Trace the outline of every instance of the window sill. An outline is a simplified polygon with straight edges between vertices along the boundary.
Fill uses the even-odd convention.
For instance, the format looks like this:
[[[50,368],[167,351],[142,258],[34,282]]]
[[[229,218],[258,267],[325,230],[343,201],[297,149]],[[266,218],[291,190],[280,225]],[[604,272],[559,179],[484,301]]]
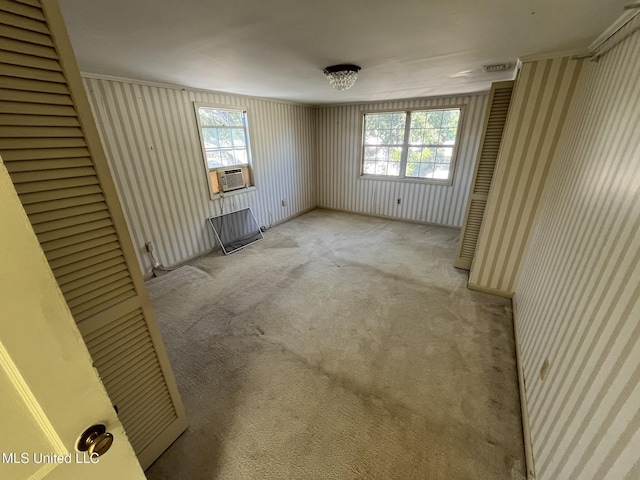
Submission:
[[[411,178],[403,177],[405,178],[387,176],[367,175],[360,175],[357,180],[374,181],[385,181],[405,183],[424,184],[429,185],[452,186],[454,182],[451,180],[443,180],[425,179]]]
[[[258,189],[254,186],[250,186],[248,187],[230,191],[228,192],[223,192],[215,194],[211,197],[211,200],[216,200],[221,198],[249,192],[257,190]]]

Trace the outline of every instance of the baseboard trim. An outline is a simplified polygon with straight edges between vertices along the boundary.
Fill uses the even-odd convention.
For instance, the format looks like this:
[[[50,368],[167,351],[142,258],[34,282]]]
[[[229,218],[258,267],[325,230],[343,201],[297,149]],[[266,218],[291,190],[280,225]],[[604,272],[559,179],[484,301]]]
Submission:
[[[495,295],[503,297],[512,299],[514,295],[513,292],[509,292],[497,289],[482,286],[470,283],[468,282],[467,287],[472,290]]]
[[[352,214],[389,220],[393,220],[422,225],[429,226],[433,226],[455,230],[460,232],[461,228],[454,226],[416,220],[379,214],[367,213],[329,207],[318,205],[316,208],[318,209]]]
[[[527,474],[527,480],[535,480],[536,478],[530,426],[528,404],[526,392],[526,387],[520,347],[520,336],[517,305],[515,294],[512,298],[513,325],[516,356],[516,363],[518,376],[521,410],[523,429],[523,438],[525,453],[525,458]]]
[[[171,265],[162,267],[168,270],[172,270],[176,269],[185,264],[200,257],[211,253],[216,250],[220,249],[219,244],[213,248],[209,249],[193,255],[181,261]],[[148,271],[143,274],[144,281],[154,278],[153,271]]]
[[[198,258],[211,253],[217,250],[220,250],[220,246],[218,244],[212,248],[206,250],[195,254],[174,264],[167,266],[163,267],[168,270],[172,270],[177,268],[185,264]],[[316,209],[318,207],[314,206],[296,213],[277,222],[271,225],[270,229],[275,226],[286,222],[294,218],[309,212]],[[146,281],[154,278],[153,271],[148,271],[143,274],[143,279]]]
[[[300,211],[294,214],[276,222],[272,224],[270,228],[281,224],[289,221],[299,216],[303,215],[312,211],[320,207],[314,206]]]

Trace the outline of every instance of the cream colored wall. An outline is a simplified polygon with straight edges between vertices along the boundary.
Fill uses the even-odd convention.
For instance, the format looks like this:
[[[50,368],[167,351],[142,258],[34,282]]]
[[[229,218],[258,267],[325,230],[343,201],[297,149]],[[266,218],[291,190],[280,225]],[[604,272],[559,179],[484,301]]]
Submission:
[[[207,217],[250,206],[261,226],[279,222],[315,207],[314,155],[315,113],[311,107],[263,99],[210,92],[85,77],[84,81],[142,270],[149,273],[152,265],[144,246],[147,241],[154,241],[157,256],[164,265],[171,265],[206,251],[214,246],[214,238],[206,221]],[[248,108],[249,131],[253,156],[253,166],[256,189],[228,196],[223,200],[210,200],[193,105],[194,101]]]
[[[380,215],[414,221],[425,222],[457,227],[461,227],[474,168],[476,155],[482,130],[488,94],[434,98],[366,104],[357,104],[318,108],[318,134],[317,182],[318,206],[367,214]],[[464,120],[453,186],[360,179],[360,167],[362,135],[362,116],[365,111],[382,111],[406,108],[436,107],[465,104]],[[399,197],[402,204],[396,204]]]
[[[537,480],[576,479],[640,479],[640,134],[640,31],[595,62],[585,62],[552,164],[532,235],[529,251],[524,260],[515,296]],[[508,272],[497,285],[504,289],[512,285],[512,269],[503,267],[510,259],[504,243],[496,247],[501,261],[496,272]],[[518,247],[518,230],[509,229]],[[549,366],[545,376],[540,374],[546,360]],[[509,225],[505,221],[494,219],[495,225]]]
[[[513,294],[518,273],[532,228],[548,171],[557,149],[563,123],[580,70],[581,61],[574,61],[566,57],[524,63],[516,83],[491,188],[477,245],[476,255],[470,271],[469,286],[508,296]]]

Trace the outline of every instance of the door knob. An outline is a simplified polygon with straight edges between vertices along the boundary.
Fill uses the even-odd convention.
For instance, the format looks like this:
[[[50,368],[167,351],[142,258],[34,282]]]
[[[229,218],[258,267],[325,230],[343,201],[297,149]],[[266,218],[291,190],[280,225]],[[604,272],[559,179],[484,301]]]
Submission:
[[[97,424],[88,428],[81,436],[77,444],[78,451],[88,451],[89,455],[96,454],[100,456],[106,453],[110,448],[114,439],[113,435],[106,431],[106,426],[102,424]]]

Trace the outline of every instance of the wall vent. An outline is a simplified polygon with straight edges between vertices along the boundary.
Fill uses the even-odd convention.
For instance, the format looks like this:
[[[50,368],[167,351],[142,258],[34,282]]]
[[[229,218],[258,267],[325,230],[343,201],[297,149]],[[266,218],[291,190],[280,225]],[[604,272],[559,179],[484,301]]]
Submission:
[[[506,71],[510,69],[511,67],[510,63],[498,63],[500,64],[484,65],[482,70],[486,73],[490,73]]]

